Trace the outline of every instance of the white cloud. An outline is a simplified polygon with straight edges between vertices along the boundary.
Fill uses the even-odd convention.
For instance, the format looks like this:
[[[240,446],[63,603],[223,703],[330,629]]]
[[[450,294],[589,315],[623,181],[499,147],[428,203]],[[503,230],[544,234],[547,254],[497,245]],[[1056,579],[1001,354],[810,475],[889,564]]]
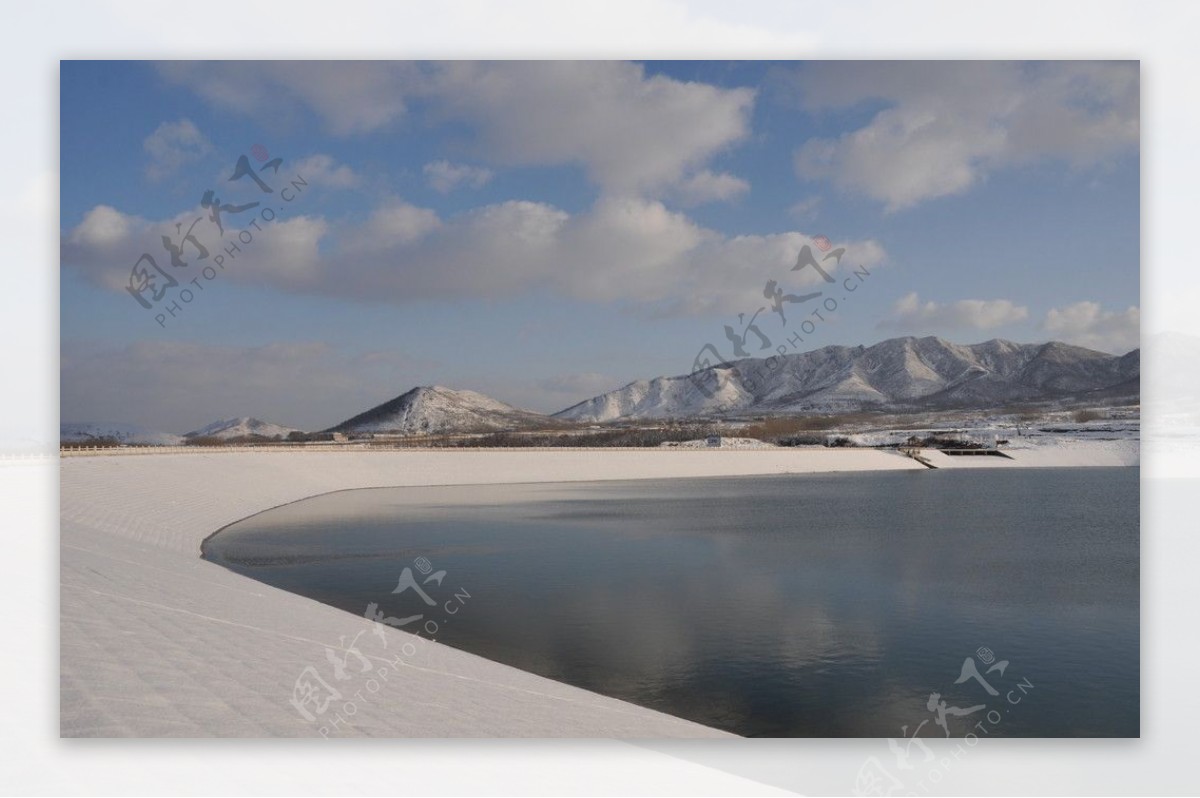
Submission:
[[[425,165],[423,171],[430,186],[439,192],[445,194],[461,186],[465,186],[476,189],[481,188],[491,180],[494,174],[490,169],[463,164],[457,164],[444,160],[438,160]]]
[[[960,300],[950,303],[922,302],[916,292],[910,292],[893,305],[891,317],[879,323],[879,328],[913,331],[926,331],[932,329],[988,330],[1023,321],[1028,318],[1028,309],[1006,300]]]
[[[726,236],[652,200],[610,197],[575,215],[543,203],[512,201],[489,205],[449,218],[397,199],[389,200],[361,222],[330,222],[318,216],[302,216],[263,225],[225,275],[231,281],[267,285],[291,292],[402,304],[419,299],[496,299],[536,290],[591,302],[621,302],[640,312],[659,315],[751,311],[761,305],[765,281],[776,278],[788,290],[823,284],[815,270],[790,271],[802,246],[813,243],[810,236],[794,231],[763,235]],[[159,264],[168,262],[160,238],[178,222],[188,224],[204,212],[194,211],[155,223],[99,205],[63,237],[62,263],[110,289],[125,290],[131,265],[142,252],[160,253]],[[825,263],[826,271],[881,264],[885,252],[872,240],[835,243],[848,249],[840,264]],[[200,240],[215,251],[220,241],[210,228]],[[230,224],[224,241],[238,235]]]
[[[1122,311],[1104,310],[1097,302],[1083,301],[1048,311],[1042,327],[1052,338],[1092,349],[1119,354],[1123,354],[1140,346],[1140,309],[1134,305]]]
[[[70,232],[66,242],[92,251],[112,248],[127,242],[135,228],[144,226],[145,222],[136,217],[125,215],[109,205],[97,205],[85,213],[81,223]]]
[[[334,134],[349,135],[381,130],[403,116],[410,101],[418,99],[428,107],[429,119],[466,125],[466,146],[487,163],[510,166],[578,166],[606,193],[658,196],[676,184],[702,171],[710,158],[748,136],[755,91],[747,88],[724,88],[657,75],[648,77],[640,64],[610,61],[470,62],[448,61],[420,64],[408,62],[171,62],[158,67],[165,77],[185,85],[218,106],[275,121],[306,111],[315,113]]]
[[[167,220],[151,221],[101,205],[88,211],[81,222],[64,237],[61,248],[63,266],[76,268],[94,282],[112,290],[125,291],[130,282],[130,271],[143,253],[149,254],[160,268],[182,282],[191,279],[199,269],[214,262],[224,246],[238,243],[239,228],[227,220],[224,237],[217,236],[214,227],[207,223],[207,211],[198,207]],[[247,230],[253,236],[251,244],[240,243],[241,252],[224,258],[223,279],[272,286],[293,291],[318,282],[320,272],[319,244],[330,228],[321,217],[298,216],[265,224],[259,222],[261,230]],[[175,269],[162,243],[165,236],[181,246],[181,259],[190,265],[184,269]],[[187,231],[197,219],[203,220],[195,228],[195,236],[208,251],[207,260],[190,244],[184,244],[180,231]]]
[[[324,154],[316,154],[300,159],[292,168],[296,174],[314,186],[332,189],[347,189],[357,187],[361,182],[361,178],[349,167],[345,165],[338,165],[332,157]]]
[[[749,191],[750,185],[747,181],[729,173],[715,173],[709,170],[702,170],[680,181],[676,193],[685,205],[696,205],[716,201],[727,201],[741,196]]]
[[[262,225],[262,231],[255,231],[252,243],[242,247],[243,252],[236,256],[240,261],[231,262],[227,272],[233,280],[260,285],[273,286],[296,292],[304,292],[322,279],[323,266],[320,248],[322,241],[327,238],[330,227],[325,218],[303,215]],[[225,240],[231,242],[239,231],[227,232]]]
[[[435,212],[398,200],[393,200],[376,210],[347,244],[348,248],[372,251],[413,244],[440,227],[442,223]]]
[[[807,220],[815,217],[820,207],[822,200],[820,196],[813,195],[795,203],[789,207],[788,212],[791,217],[798,220]]]
[[[362,134],[384,128],[405,115],[407,98],[417,86],[417,66],[408,62],[366,61],[213,61],[195,62],[171,61],[158,64],[159,72],[167,79],[187,86],[205,99],[219,107],[278,122],[295,122],[303,108],[314,112],[334,135]]]
[[[442,63],[433,80],[433,89],[445,114],[474,123],[478,132],[477,148],[495,162],[514,165],[580,165],[605,192],[651,194],[679,181],[702,167],[711,157],[747,136],[755,93],[752,89],[725,89],[701,83],[680,81],[659,75],[647,77],[642,66],[625,62],[599,61],[562,61],[554,62]]]
[[[802,67],[794,81],[809,111],[850,108],[871,100],[887,103],[866,125],[836,138],[810,139],[795,152],[796,173],[807,179],[828,179],[841,188],[883,202],[889,211],[901,210],[932,198],[961,194],[999,169],[1047,158],[1060,159],[1077,168],[1091,167],[1137,149],[1139,138],[1139,80],[1136,62],[1076,62],[1026,63],[978,61],[958,63],[936,62],[818,62]]]
[[[189,119],[181,119],[175,122],[163,122],[143,143],[143,147],[150,159],[146,169],[147,176],[152,180],[160,180],[173,174],[185,165],[196,161],[212,151],[212,145]]]

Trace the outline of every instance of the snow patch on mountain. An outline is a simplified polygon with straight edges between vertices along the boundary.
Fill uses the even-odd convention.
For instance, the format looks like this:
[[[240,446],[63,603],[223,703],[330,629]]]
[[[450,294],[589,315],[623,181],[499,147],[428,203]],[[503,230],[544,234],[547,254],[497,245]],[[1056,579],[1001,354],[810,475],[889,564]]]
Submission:
[[[329,431],[355,433],[432,434],[527,429],[553,426],[554,422],[544,415],[522,410],[477,392],[466,390],[455,390],[439,386],[419,387],[332,427]]]
[[[60,424],[60,441],[64,443],[86,444],[92,442],[116,440],[118,443],[130,445],[148,445],[165,446],[181,444],[184,439],[180,435],[153,430],[137,425],[120,423],[64,422]]]
[[[744,359],[685,375],[642,380],[585,401],[553,415],[559,419],[584,422],[764,413],[823,412],[873,408],[889,410],[998,406],[1010,403],[1084,399],[1135,398],[1139,395],[1140,353],[1138,349],[1120,357],[1058,342],[1025,345],[998,339],[974,345],[958,345],[936,337],[889,339],[870,347],[830,346],[808,352],[765,359]]]
[[[241,417],[232,419],[220,420],[198,429],[185,434],[185,438],[212,438],[227,439],[253,437],[276,438],[285,439],[290,433],[298,430],[250,417]]]

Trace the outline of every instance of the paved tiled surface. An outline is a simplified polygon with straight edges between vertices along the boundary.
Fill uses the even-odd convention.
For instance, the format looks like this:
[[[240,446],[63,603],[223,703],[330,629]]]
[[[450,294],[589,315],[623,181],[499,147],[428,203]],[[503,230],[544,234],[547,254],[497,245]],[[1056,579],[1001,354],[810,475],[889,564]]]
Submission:
[[[456,452],[216,453],[63,458],[61,475],[61,733],[65,736],[497,736],[691,737],[720,735],[712,729],[562,684],[358,619],[347,613],[242,577],[198,558],[201,540],[216,529],[264,509],[324,492],[355,487],[552,481],[824,470],[789,453],[609,451],[581,457],[576,453],[502,452],[465,454]],[[298,678],[311,666],[342,698],[334,701],[320,684],[309,722],[291,702]],[[902,458],[875,453],[835,453],[847,467],[921,467]],[[344,682],[334,678],[326,649],[348,662]],[[362,653],[369,671],[349,649]]]

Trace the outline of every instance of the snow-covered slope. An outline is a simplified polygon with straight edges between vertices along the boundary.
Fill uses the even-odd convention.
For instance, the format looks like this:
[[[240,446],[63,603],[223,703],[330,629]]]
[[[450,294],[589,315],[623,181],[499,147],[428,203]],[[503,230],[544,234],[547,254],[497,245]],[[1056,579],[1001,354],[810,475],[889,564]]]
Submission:
[[[543,427],[554,424],[547,416],[519,409],[479,393],[465,390],[454,390],[439,386],[417,387],[398,397],[338,424],[329,431],[344,432],[396,433],[413,434],[510,430]]]
[[[140,445],[177,445],[183,442],[183,437],[175,434],[148,429],[137,425],[118,423],[64,422],[60,425],[60,441],[64,443],[84,443],[113,440],[123,444]]]
[[[746,359],[687,375],[639,381],[558,412],[555,417],[566,420],[594,422],[626,418],[686,417],[722,412],[792,412],[815,409],[987,407],[1013,402],[1082,398],[1136,398],[1139,390],[1140,351],[1116,356],[1058,342],[1042,344],[1020,344],[998,339],[975,345],[959,345],[934,337],[889,339],[870,347],[833,346],[771,359]]]
[[[208,437],[224,439],[229,439],[255,436],[269,438],[285,438],[292,432],[297,430],[250,417],[241,417],[232,419],[216,421],[206,426],[185,434],[185,438]]]

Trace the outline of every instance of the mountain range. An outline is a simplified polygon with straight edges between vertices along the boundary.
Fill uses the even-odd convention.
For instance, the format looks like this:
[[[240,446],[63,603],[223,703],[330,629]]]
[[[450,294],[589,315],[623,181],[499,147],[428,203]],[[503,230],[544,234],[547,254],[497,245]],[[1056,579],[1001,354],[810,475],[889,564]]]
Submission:
[[[587,400],[554,414],[557,419],[586,422],[714,415],[780,414],[877,408],[898,411],[906,410],[993,407],[1019,402],[1136,399],[1139,393],[1140,350],[1117,356],[1059,342],[1020,344],[998,339],[972,345],[958,345],[936,337],[890,339],[868,347],[830,346],[811,351],[765,359],[744,359],[703,369],[688,375],[641,380]]]
[[[63,422],[60,426],[60,442],[85,445],[114,442],[121,444],[163,446],[177,445],[184,442],[183,436],[176,434],[163,432],[132,424],[119,423]]]
[[[997,339],[973,345],[959,345],[936,337],[889,339],[869,347],[828,346],[817,350],[764,359],[748,358],[712,366],[690,374],[635,381],[550,415],[523,410],[477,392],[436,386],[420,386],[340,423],[324,432],[353,434],[390,433],[411,435],[543,429],[589,423],[699,417],[735,417],[880,409],[894,412],[998,407],[1021,403],[1118,403],[1138,400],[1140,391],[1140,349],[1118,356],[1059,342],[1023,344]],[[217,422],[180,436],[124,425],[61,424],[62,441],[85,441],[111,437],[121,442],[170,444],[196,438],[286,438],[294,429],[246,417]]]

